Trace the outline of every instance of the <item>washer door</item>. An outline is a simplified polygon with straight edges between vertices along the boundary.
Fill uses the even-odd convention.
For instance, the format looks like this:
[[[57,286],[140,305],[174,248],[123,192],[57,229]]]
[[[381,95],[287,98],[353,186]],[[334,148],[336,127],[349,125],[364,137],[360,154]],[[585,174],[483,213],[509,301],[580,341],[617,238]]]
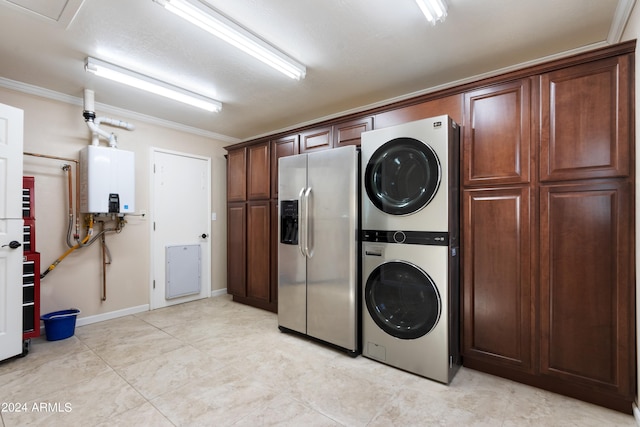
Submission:
[[[402,137],[390,140],[375,151],[368,162],[365,172],[365,188],[369,198],[374,205],[382,211],[394,215],[407,215],[418,211],[430,203],[437,191],[441,181],[441,165],[435,151],[428,145],[413,138]]]
[[[441,312],[441,299],[435,283],[425,271],[410,263],[398,261],[392,261],[380,265],[373,270],[367,279],[364,296],[367,309],[370,315],[377,325],[387,333],[401,339],[416,339],[429,333],[437,325]]]

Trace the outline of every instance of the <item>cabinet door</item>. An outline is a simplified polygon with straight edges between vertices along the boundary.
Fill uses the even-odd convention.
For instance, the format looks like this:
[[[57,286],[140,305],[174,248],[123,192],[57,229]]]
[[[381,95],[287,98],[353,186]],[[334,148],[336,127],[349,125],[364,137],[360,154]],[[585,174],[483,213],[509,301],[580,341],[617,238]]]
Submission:
[[[540,205],[541,248],[540,261],[540,325],[541,329],[540,352],[541,374],[630,396],[635,382],[633,371],[635,365],[634,294],[634,280],[631,274],[632,266],[629,183],[611,181],[606,183],[541,186]]]
[[[463,163],[464,185],[479,185],[517,183],[525,183],[530,181],[531,141],[530,131],[531,127],[530,80],[525,79],[498,85],[470,92],[465,94],[465,128],[463,142]]]
[[[271,141],[271,198],[278,198],[278,160],[279,158],[298,154],[298,149],[299,135],[292,135]]]
[[[270,301],[276,303],[277,303],[278,285],[278,254],[279,232],[278,200],[271,200],[270,205],[271,224],[270,237],[271,246],[270,249]]]
[[[246,203],[236,203],[228,205],[227,218],[227,291],[230,294],[243,297],[246,296],[246,224],[247,217],[246,210]]]
[[[542,117],[540,171],[541,181],[627,176],[630,168],[630,103],[631,97],[629,56],[622,56],[580,65],[541,75],[541,107]]]
[[[529,187],[511,187],[513,188],[466,190],[463,196],[463,309],[464,323],[463,355],[466,360],[476,359],[525,371],[532,370],[532,339],[533,335],[531,313],[533,305],[531,287],[531,243],[530,192]]]
[[[269,142],[265,142],[260,144],[250,146],[247,150],[248,154],[248,200],[267,199],[270,197],[270,167],[271,163]]]
[[[271,278],[270,273],[270,232],[271,228],[270,217],[270,201],[248,202],[247,232],[250,237],[247,243],[247,296],[269,302],[271,294],[270,287]]]
[[[333,126],[334,141],[333,146],[335,148],[347,145],[355,145],[359,146],[361,143],[361,134],[372,129],[372,117],[366,117],[354,120],[353,120]]]
[[[332,148],[332,126],[314,129],[304,132],[300,136],[300,152],[303,153],[313,151],[317,151]]]
[[[378,129],[392,126],[417,120],[446,114],[452,117],[453,120],[461,126],[463,123],[463,97],[461,93],[454,95],[425,102],[418,104],[392,110],[381,113],[374,116],[374,128]]]
[[[239,149],[231,150],[228,152],[227,163],[227,199],[230,202],[246,201],[246,148],[241,148]]]

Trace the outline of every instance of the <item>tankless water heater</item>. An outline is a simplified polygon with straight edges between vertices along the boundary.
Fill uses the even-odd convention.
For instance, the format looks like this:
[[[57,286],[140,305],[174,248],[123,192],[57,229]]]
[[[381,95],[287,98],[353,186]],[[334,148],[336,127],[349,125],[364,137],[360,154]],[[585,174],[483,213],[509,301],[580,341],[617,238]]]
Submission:
[[[80,150],[80,209],[82,213],[105,214],[126,214],[135,212],[135,158],[133,152],[117,149],[118,148],[90,145]]]

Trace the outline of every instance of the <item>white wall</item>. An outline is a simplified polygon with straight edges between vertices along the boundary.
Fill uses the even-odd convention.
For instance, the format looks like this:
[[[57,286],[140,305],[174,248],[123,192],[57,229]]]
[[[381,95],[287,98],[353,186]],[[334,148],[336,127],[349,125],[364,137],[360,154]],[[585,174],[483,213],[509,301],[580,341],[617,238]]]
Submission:
[[[640,150],[635,149],[636,157],[635,161],[636,167],[636,193],[635,197],[636,203],[635,211],[636,217],[635,219],[636,227],[635,235],[636,249],[636,323],[637,321],[636,329],[637,335],[640,331],[640,316],[637,315],[640,313],[640,289],[638,285],[640,277],[640,252],[637,248],[640,248],[640,175],[639,171],[640,163]],[[622,41],[625,41],[640,38],[640,8],[636,3],[623,34]],[[636,145],[640,138],[640,106],[638,103],[636,94],[635,107],[635,113],[636,133],[635,137]],[[635,78],[636,86],[640,79],[640,56],[637,51],[635,57],[636,62],[635,67]],[[638,373],[637,383],[640,390],[640,369]],[[640,366],[640,351],[637,350],[638,361],[637,366]],[[638,335],[637,342],[640,342],[640,335]],[[638,401],[636,396],[636,403]]]
[[[108,234],[106,239],[112,256],[112,262],[107,271],[107,300],[101,302],[102,272],[102,261],[99,243],[72,253],[59,264],[41,283],[41,314],[75,306],[83,311],[80,317],[97,316],[148,305],[150,280],[150,222],[134,216],[126,216],[128,222],[121,234]],[[129,121],[137,127],[133,132],[104,126],[105,130],[118,134],[118,148],[135,152],[136,172],[136,209],[152,213],[149,201],[151,146],[212,158],[212,211],[217,213],[217,220],[212,222],[212,290],[226,289],[226,167],[224,146],[230,143],[171,129],[130,118],[96,111],[97,115]],[[74,159],[78,159],[79,150],[89,143],[90,134],[82,116],[82,107],[0,87],[0,103],[10,105],[24,110],[24,151],[34,153]],[[41,272],[67,250],[66,233],[68,214],[68,180],[62,166],[66,162],[30,156],[24,156],[24,175],[35,175],[36,247],[42,258]],[[72,170],[75,179],[77,172],[75,166]],[[96,102],[101,94],[96,93]]]

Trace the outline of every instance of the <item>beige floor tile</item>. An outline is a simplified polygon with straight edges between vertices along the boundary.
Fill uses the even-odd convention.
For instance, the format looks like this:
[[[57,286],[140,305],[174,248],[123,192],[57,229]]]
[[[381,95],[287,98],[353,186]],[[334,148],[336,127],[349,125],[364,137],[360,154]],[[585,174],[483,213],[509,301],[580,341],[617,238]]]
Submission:
[[[232,425],[250,413],[263,410],[279,393],[270,387],[250,378],[250,372],[242,372],[224,368],[213,374],[190,383],[178,389],[174,393],[166,394],[151,400],[152,404],[172,422],[179,426],[223,426]]]
[[[154,407],[148,401],[140,405],[115,416],[111,417],[106,421],[96,424],[96,427],[123,427],[142,426],[165,427],[174,427],[174,424],[172,423]]]
[[[334,420],[290,397],[282,395],[278,395],[264,407],[245,416],[233,425],[237,427],[272,426],[287,427],[297,427],[301,426],[310,427],[339,427],[343,425]]]
[[[35,366],[31,369],[22,369],[13,371],[0,375],[0,402],[22,402],[43,397],[57,391],[80,383],[96,376],[113,370],[101,358],[91,351],[86,351],[71,354],[67,357],[53,359],[47,362]]]
[[[112,370],[95,376],[85,381],[66,387],[60,387],[55,391],[36,400],[27,401],[28,412],[22,413],[14,413],[5,418],[7,425],[31,425],[54,426],[59,425],[78,426],[83,425],[90,426],[107,421],[112,417],[144,403],[143,397]]]
[[[172,337],[164,332],[154,328],[147,333],[143,334],[128,335],[124,336],[119,339],[113,338],[104,343],[95,345],[92,350],[112,367],[119,367],[134,363],[154,358],[161,354],[180,348],[184,347],[184,343]]]
[[[189,346],[182,347],[149,359],[127,365],[116,369],[121,376],[147,399],[152,399],[166,393],[170,393],[183,386],[202,377],[212,373],[219,368],[215,359]]]
[[[76,336],[60,341],[33,340],[32,350],[26,357],[0,363],[0,402],[20,402],[57,405],[72,404],[72,412],[0,413],[1,427],[20,427],[28,424],[54,426],[84,425],[223,426],[429,426],[636,426],[634,417],[462,367],[449,386],[362,357],[352,358],[344,352],[295,334],[279,332],[276,314],[232,302],[228,294],[76,328]]]

